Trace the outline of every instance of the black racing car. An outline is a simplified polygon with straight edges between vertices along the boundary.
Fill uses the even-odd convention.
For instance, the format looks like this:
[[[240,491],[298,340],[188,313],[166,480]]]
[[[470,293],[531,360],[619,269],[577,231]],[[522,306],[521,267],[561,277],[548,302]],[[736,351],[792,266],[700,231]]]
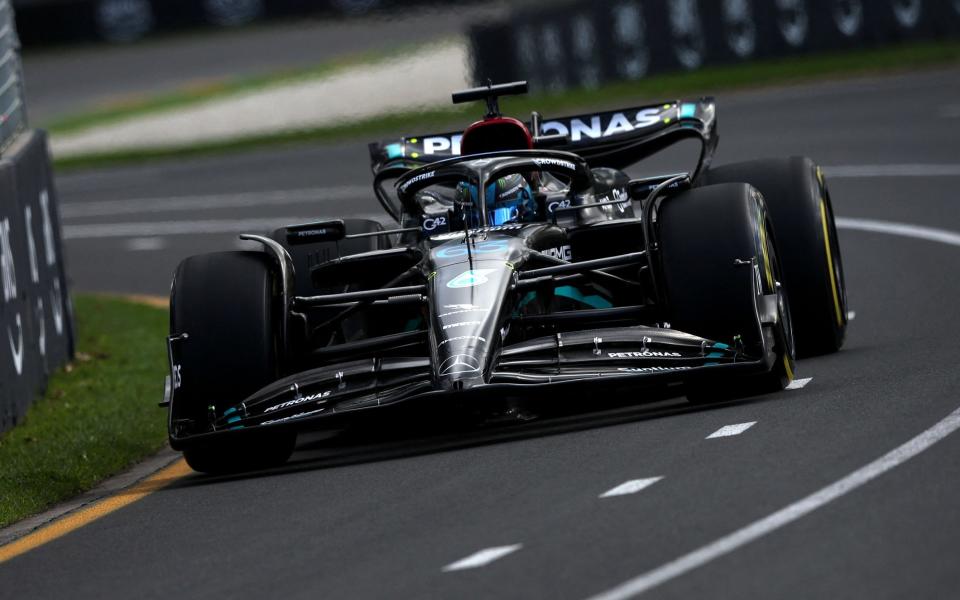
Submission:
[[[373,220],[337,219],[287,226],[267,236],[242,235],[263,245],[263,251],[234,251],[193,256],[180,263],[172,285],[167,394],[170,442],[197,471],[222,472],[281,463],[291,455],[299,429],[337,427],[357,417],[419,407],[422,418],[440,419],[446,414],[499,415],[518,398],[558,399],[567,390],[587,409],[601,399],[600,389],[616,389],[640,403],[648,386],[680,385],[690,400],[701,401],[780,390],[794,377],[794,356],[834,352],[842,346],[847,318],[843,273],[829,195],[820,169],[807,158],[772,159],[709,167],[717,141],[714,100],[680,101],[546,121],[535,112],[528,124],[499,114],[498,97],[527,91],[523,82],[483,87],[454,94],[454,102],[486,100],[487,115],[461,133],[421,136],[370,145],[376,196],[397,226],[389,230]],[[698,164],[692,172],[633,180],[620,170],[682,139],[703,142]]]

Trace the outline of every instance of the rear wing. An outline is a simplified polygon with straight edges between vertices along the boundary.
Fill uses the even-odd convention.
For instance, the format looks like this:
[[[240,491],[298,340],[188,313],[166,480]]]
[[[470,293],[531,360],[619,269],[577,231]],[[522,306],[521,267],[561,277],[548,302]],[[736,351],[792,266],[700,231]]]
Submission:
[[[525,123],[536,139],[543,138],[541,148],[568,151],[582,156],[591,167],[608,167],[623,169],[683,139],[699,139],[703,145],[694,178],[709,165],[718,140],[715,104],[712,96],[693,101],[678,101],[543,120],[535,113],[533,119]],[[459,155],[463,131],[411,136],[396,140],[369,144],[372,166],[375,175],[387,171],[395,173]]]

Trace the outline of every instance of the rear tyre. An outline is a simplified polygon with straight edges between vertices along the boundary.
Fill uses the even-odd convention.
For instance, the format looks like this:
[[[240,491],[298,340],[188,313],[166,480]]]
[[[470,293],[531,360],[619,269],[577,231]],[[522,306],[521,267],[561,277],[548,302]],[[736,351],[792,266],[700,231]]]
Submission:
[[[783,285],[786,290],[797,333],[796,340],[798,355],[803,357],[835,352],[843,346],[847,324],[847,302],[841,255],[829,193],[821,170],[808,158],[792,157],[785,159],[768,159],[738,163],[709,169],[704,176],[707,184],[743,182],[753,185],[763,194],[773,225],[783,269]]]
[[[195,424],[194,433],[207,431],[210,412],[219,417],[227,409],[279,377],[279,355],[278,322],[281,310],[278,279],[272,259],[262,252],[223,252],[194,256],[186,259],[177,268],[171,293],[171,335],[188,334],[178,348],[180,363],[181,385],[174,402],[174,419],[188,419]],[[186,449],[184,453],[188,464],[196,470],[209,473],[233,472],[274,465],[286,461],[292,452],[296,434],[292,432],[261,431],[234,438],[227,438]]]
[[[789,308],[779,285],[780,274],[775,241],[772,237],[762,196],[751,186],[744,184],[725,184],[694,189],[664,201],[658,212],[659,235],[664,287],[671,326],[675,329],[742,348],[750,356],[763,357],[770,369],[765,373],[748,377],[702,373],[686,382],[688,398],[696,403],[782,390],[793,377],[794,359],[793,336]],[[778,299],[776,324],[760,326],[758,318],[759,296],[775,294]]]

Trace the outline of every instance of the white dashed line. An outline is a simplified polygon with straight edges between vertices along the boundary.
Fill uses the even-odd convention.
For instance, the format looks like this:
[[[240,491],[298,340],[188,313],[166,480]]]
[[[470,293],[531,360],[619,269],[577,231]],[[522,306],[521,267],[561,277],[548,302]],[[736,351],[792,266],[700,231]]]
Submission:
[[[847,316],[848,321],[852,321],[855,320],[856,316],[856,312],[852,310],[848,311]]]
[[[747,422],[744,423],[728,425],[723,427],[709,435],[706,439],[710,439],[740,435],[741,434],[757,423],[755,422]]]
[[[623,483],[601,494],[598,498],[605,498],[624,495],[634,494],[646,488],[664,478],[661,476],[649,478],[632,480]]]
[[[786,386],[785,390],[796,390],[801,389],[807,385],[812,380],[812,376],[811,378],[802,378],[794,379],[791,383]]]
[[[482,567],[522,548],[522,544],[516,544],[512,545],[493,547],[481,550],[469,556],[443,567],[444,572],[455,571]]]
[[[895,467],[916,456],[960,427],[960,409],[957,409],[937,424],[876,460],[812,494],[762,519],[661,566],[629,580],[614,588],[595,596],[590,600],[624,600],[638,595],[700,567],[805,516],[832,501],[849,493]]]
[[[127,240],[126,244],[126,248],[131,251],[153,251],[160,250],[166,247],[166,240],[161,237],[141,237]]]

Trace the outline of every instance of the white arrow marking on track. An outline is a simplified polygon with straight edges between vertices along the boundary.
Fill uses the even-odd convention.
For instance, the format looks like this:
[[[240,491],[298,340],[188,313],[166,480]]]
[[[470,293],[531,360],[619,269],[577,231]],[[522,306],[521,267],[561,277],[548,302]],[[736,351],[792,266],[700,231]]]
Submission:
[[[663,479],[662,475],[657,477],[629,480],[601,494],[598,498],[605,498],[623,495],[627,495],[636,493],[646,488]]]
[[[723,427],[709,435],[706,439],[726,437],[739,435],[741,434],[757,423],[755,422],[750,422],[728,425]]]
[[[794,380],[786,386],[785,390],[795,390],[800,389],[804,387],[811,381],[812,381],[812,377],[808,378],[799,378]]]
[[[493,547],[484,549],[462,559],[443,567],[442,571],[446,572],[476,568],[484,566],[522,548],[522,544]]]

